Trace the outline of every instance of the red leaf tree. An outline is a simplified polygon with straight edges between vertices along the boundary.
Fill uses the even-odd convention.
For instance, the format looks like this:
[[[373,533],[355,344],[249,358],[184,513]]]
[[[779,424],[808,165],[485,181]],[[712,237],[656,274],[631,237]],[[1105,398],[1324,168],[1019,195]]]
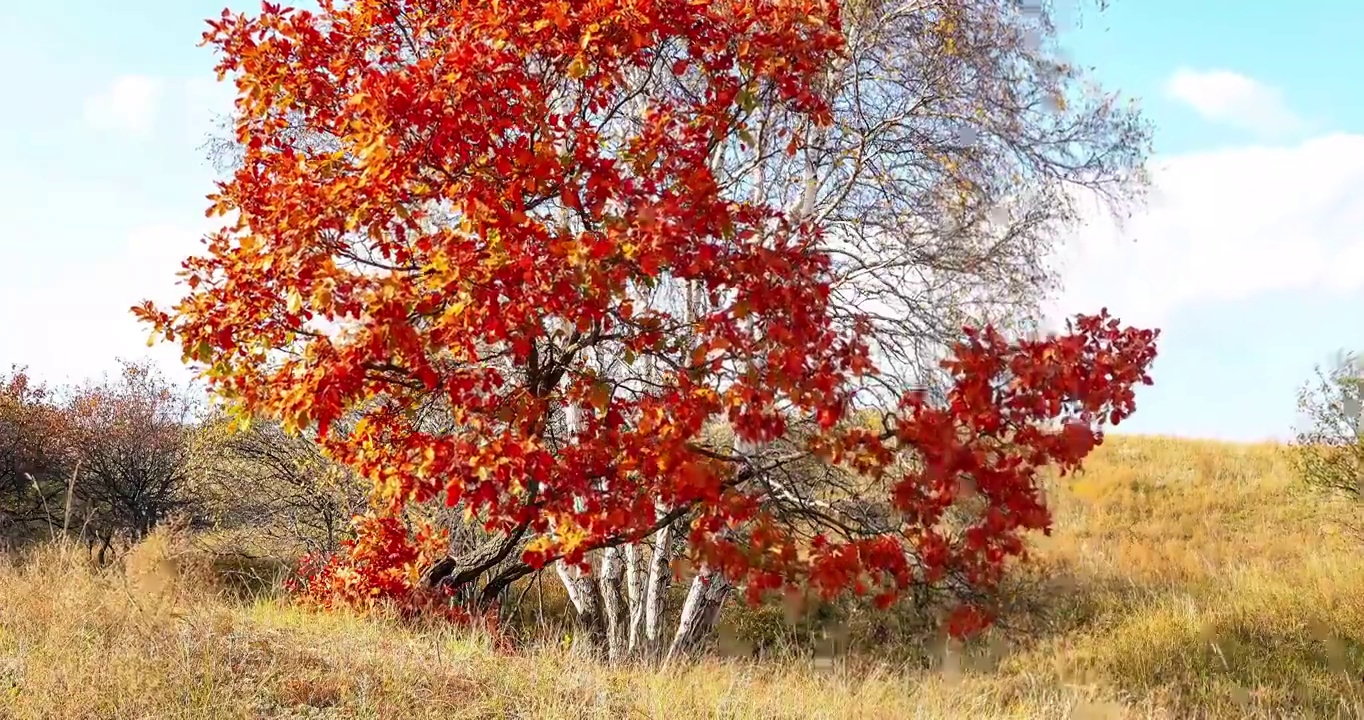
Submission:
[[[184,265],[189,294],[169,312],[147,304],[135,311],[201,363],[211,387],[242,409],[315,430],[326,451],[373,481],[374,507],[350,556],[328,566],[326,588],[366,603],[377,595],[418,603],[430,585],[468,589],[489,605],[517,579],[554,563],[582,619],[617,655],[660,643],[658,611],[680,531],[696,577],[672,642],[678,652],[703,637],[730,587],[742,586],[752,595],[807,585],[829,596],[852,590],[888,602],[912,587],[947,582],[980,589],[995,583],[1006,560],[1023,552],[1020,532],[1049,525],[1034,475],[1048,463],[1072,469],[1101,438],[1102,425],[1125,418],[1154,353],[1154,332],[1121,328],[1104,314],[1080,318],[1065,336],[1012,344],[990,329],[968,332],[947,367],[955,382],[944,403],[911,393],[873,424],[859,410],[858,379],[877,372],[859,321],[834,320],[829,253],[815,218],[782,210],[739,183],[716,181],[727,153],[751,143],[758,111],[784,112],[817,129],[831,120],[821,81],[843,54],[839,9],[831,0],[725,0],[420,2],[357,0],[313,14],[266,4],[257,16],[224,14],[206,35],[239,88],[236,134],[244,152],[240,166],[213,197],[212,213],[235,213],[235,222]],[[483,548],[430,564],[429,535],[392,522],[415,506],[438,503],[460,508],[493,538]],[[953,630],[969,633],[987,617],[975,608],[956,615]],[[970,506],[975,519],[948,529],[948,509]],[[794,155],[809,136],[791,131],[782,143]]]
[[[118,376],[68,389],[62,406],[67,444],[80,463],[73,494],[79,505],[80,522],[90,541],[99,543],[98,560],[103,563],[117,535],[136,543],[160,525],[182,521],[201,527],[200,494],[192,481],[190,436],[196,408],[191,390],[172,383],[150,361],[124,361]]]
[[[66,443],[65,420],[49,389],[34,380],[24,368],[14,367],[8,374],[0,375],[0,538],[7,547],[52,535],[53,507],[59,511],[55,522],[60,523],[62,496],[72,468],[73,457]]]
[[[0,519],[0,537],[9,542],[33,539],[35,526],[42,526],[37,536],[48,540],[60,532],[80,535],[102,565],[118,535],[135,542],[158,525],[178,517],[194,521],[199,499],[190,479],[188,436],[194,408],[186,390],[174,386],[148,363],[123,361],[120,377],[53,390],[38,384],[20,370],[0,379]]]

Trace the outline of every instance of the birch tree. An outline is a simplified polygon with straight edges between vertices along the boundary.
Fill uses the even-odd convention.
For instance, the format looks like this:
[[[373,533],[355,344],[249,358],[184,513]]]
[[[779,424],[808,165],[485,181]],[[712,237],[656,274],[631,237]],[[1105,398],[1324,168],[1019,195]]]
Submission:
[[[1308,483],[1322,489],[1356,498],[1364,497],[1364,363],[1356,353],[1343,353],[1325,370],[1318,368],[1315,382],[1304,385],[1299,392],[1298,407],[1303,423],[1296,435],[1292,456],[1299,475]]]

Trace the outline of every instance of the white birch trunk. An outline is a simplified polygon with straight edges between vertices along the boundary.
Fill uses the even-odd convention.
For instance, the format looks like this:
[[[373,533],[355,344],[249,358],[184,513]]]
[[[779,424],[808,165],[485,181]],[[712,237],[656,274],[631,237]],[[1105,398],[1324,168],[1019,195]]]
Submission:
[[[626,544],[624,551],[625,561],[625,576],[627,599],[629,606],[628,625],[626,635],[626,653],[632,655],[639,651],[643,637],[643,626],[645,614],[644,599],[644,587],[645,577],[639,545],[635,543]]]
[[[733,583],[721,573],[708,566],[703,566],[693,579],[679,617],[677,627],[667,654],[668,661],[694,651],[716,630],[724,603],[734,587]],[[734,453],[746,458],[756,450],[753,443],[744,440],[736,435],[731,443]]]
[[[624,594],[621,552],[619,547],[611,547],[604,550],[602,557],[600,575],[600,585],[607,643],[608,659],[614,663],[623,658],[626,652],[626,631],[627,619],[630,611]]]
[[[649,566],[644,611],[644,621],[647,653],[653,654],[659,651],[662,639],[663,605],[671,579],[670,565],[673,540],[673,525],[669,524],[664,526],[655,536],[655,546]]]
[[[584,600],[580,589],[576,581],[578,572],[570,567],[561,560],[555,562],[555,569],[565,588],[568,598],[576,613],[582,613],[584,609]]]
[[[576,567],[572,567],[562,561],[557,561],[556,570],[564,585],[570,601],[575,611],[575,628],[572,647],[573,651],[593,655],[599,654],[607,640],[600,593],[591,575],[585,573]]]
[[[679,618],[677,628],[667,654],[668,661],[693,652],[711,635],[717,626],[723,605],[733,587],[727,578],[708,567],[704,567],[693,579]]]

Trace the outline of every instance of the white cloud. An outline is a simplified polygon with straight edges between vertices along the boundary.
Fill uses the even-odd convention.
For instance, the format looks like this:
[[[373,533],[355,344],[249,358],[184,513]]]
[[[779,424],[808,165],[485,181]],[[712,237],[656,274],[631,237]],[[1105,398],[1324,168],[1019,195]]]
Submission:
[[[1187,104],[1207,121],[1231,126],[1270,136],[1277,136],[1301,130],[1305,125],[1304,121],[1289,108],[1278,90],[1238,73],[1224,70],[1197,71],[1185,68],[1175,72],[1166,84],[1166,93],[1171,97]]]
[[[160,79],[142,75],[123,75],[116,78],[102,91],[86,99],[84,110],[84,120],[92,127],[98,130],[125,132],[144,137],[153,130],[164,84]]]
[[[1173,157],[1152,163],[1153,191],[1145,208],[1119,225],[1097,210],[1059,255],[1067,288],[1051,307],[1053,317],[1106,307],[1132,324],[1157,325],[1180,308],[1207,302],[1234,301],[1273,290],[1314,290],[1344,294],[1364,288],[1364,135],[1336,134],[1285,147],[1251,147]]]
[[[44,380],[59,383],[93,378],[117,369],[116,359],[151,358],[178,380],[188,380],[189,372],[181,366],[178,348],[164,342],[148,348],[149,327],[138,322],[129,309],[147,298],[164,307],[174,304],[186,291],[176,274],[183,259],[203,251],[199,239],[221,221],[216,218],[181,224],[151,224],[109,223],[110,234],[123,241],[107,243],[103,252],[88,252],[84,258],[79,252],[39,254],[17,260],[19,266],[9,269],[20,281],[0,287],[0,331],[14,342],[0,349],[0,371],[15,363],[25,364]],[[78,242],[60,231],[47,239],[54,247]]]

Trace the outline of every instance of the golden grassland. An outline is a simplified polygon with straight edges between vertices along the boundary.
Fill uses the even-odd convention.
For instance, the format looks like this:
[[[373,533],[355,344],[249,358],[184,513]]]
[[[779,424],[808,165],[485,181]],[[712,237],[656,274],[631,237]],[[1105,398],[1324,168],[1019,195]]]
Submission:
[[[210,591],[213,575],[161,533],[136,548],[118,570],[92,571],[70,550],[51,547],[0,567],[0,717],[30,718],[931,718],[1364,717],[1364,539],[1347,531],[1359,508],[1313,494],[1291,476],[1284,447],[1115,436],[1092,459],[1085,474],[1053,483],[1057,530],[1036,542],[1037,557],[1014,590],[1020,609],[1005,619],[1009,628],[968,647],[928,642],[928,668],[877,661],[866,652],[825,659],[808,653],[764,660],[716,659],[674,668],[601,667],[548,643],[510,655],[474,632],[401,628],[380,620],[306,613],[269,597],[241,600]],[[744,626],[743,610],[730,625]]]

